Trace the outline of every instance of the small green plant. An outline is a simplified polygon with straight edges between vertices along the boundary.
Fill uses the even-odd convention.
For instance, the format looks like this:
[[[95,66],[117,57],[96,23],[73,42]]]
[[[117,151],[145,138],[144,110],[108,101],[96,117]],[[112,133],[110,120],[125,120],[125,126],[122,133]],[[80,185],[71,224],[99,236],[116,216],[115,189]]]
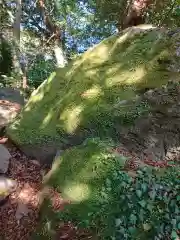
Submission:
[[[58,218],[59,218],[65,221],[71,221],[79,226],[94,229],[98,234],[100,239],[129,240],[135,239],[140,240],[148,239],[151,240],[178,239],[178,235],[180,228],[180,211],[179,207],[180,201],[180,183],[177,170],[167,170],[164,176],[159,177],[154,172],[147,169],[138,170],[138,174],[136,180],[128,176],[125,172],[119,171],[114,171],[113,174],[106,179],[99,193],[99,200],[86,206],[87,212],[83,214],[79,210],[82,206],[69,206],[65,211],[58,214]]]
[[[119,122],[123,125],[132,125],[136,119],[142,116],[147,116],[150,110],[150,106],[147,101],[143,101],[138,103],[133,103],[128,106],[120,106],[118,110],[116,110],[115,115],[119,118]],[[125,112],[123,108],[126,108],[126,111]],[[127,111],[127,109],[128,109],[130,110]]]

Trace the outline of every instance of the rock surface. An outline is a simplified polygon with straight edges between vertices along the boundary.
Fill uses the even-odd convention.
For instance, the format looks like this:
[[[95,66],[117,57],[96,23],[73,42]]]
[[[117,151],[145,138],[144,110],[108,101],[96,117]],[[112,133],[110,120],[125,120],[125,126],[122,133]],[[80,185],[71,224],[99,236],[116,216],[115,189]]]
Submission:
[[[178,160],[179,162],[180,156],[180,85],[172,82],[170,82],[167,86],[162,88],[149,91],[144,94],[144,100],[146,100],[151,107],[151,111],[147,117],[141,117],[135,122],[134,126],[130,129],[125,130],[121,135],[121,143],[123,143],[129,151],[135,153],[142,158],[147,157],[153,161],[170,160]]]
[[[0,100],[5,100],[16,103],[22,105],[24,104],[24,98],[20,91],[17,89],[10,88],[6,87],[7,88],[0,88]]]
[[[3,201],[15,190],[17,185],[16,181],[13,180],[9,178],[4,176],[0,176],[0,205],[5,202]]]
[[[8,169],[9,165],[9,160],[11,157],[10,153],[9,152],[6,147],[5,147],[2,145],[0,145],[0,173],[6,173]]]
[[[20,111],[24,103],[24,98],[21,94],[19,90],[8,88],[0,88],[0,130],[8,125],[17,115]]]

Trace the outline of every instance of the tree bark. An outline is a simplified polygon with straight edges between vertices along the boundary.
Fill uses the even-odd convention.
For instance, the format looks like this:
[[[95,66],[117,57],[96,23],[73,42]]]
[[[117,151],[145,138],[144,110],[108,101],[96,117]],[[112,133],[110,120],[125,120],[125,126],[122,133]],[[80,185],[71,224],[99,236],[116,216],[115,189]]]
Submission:
[[[118,30],[120,30],[124,29],[128,27],[140,25],[145,23],[145,19],[144,15],[146,11],[153,1],[154,0],[131,0],[128,4],[127,8],[126,15],[123,20],[124,21],[120,20],[122,22],[119,25],[120,29]]]
[[[20,30],[21,16],[22,12],[21,5],[21,0],[16,0],[16,11],[15,18],[13,26],[13,34],[16,40],[16,42],[17,40],[19,44],[20,42]]]
[[[14,47],[13,60],[14,69],[17,75],[20,79],[22,82],[22,87],[23,89],[27,88],[27,80],[26,67],[24,67],[24,63],[20,60],[22,60],[20,45],[20,31],[21,19],[22,11],[21,0],[16,0],[16,11],[15,18],[13,26]]]
[[[15,73],[16,73],[20,78],[21,72],[22,74],[19,60],[20,56],[20,30],[21,14],[21,0],[17,0],[16,3],[16,12],[14,21],[13,26],[13,39],[14,43],[13,50],[13,65]]]
[[[54,41],[54,52],[56,60],[57,66],[57,67],[61,67],[61,68],[65,66],[66,61],[63,49],[62,33],[60,27],[58,26],[56,26],[55,22],[54,24],[50,17],[46,11],[45,7],[44,0],[39,0],[39,4],[42,17],[43,17],[44,23],[50,35],[48,42],[49,41]]]

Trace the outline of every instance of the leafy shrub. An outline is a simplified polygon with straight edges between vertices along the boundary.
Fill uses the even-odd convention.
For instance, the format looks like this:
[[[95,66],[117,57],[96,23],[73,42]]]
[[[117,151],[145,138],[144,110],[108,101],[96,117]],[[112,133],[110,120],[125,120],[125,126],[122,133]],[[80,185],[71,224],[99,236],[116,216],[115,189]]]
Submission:
[[[178,171],[173,169],[167,170],[163,176],[159,176],[154,172],[147,169],[138,170],[136,181],[124,172],[120,171],[114,171],[113,174],[106,179],[99,193],[99,200],[93,201],[90,205],[85,202],[81,204],[68,206],[64,212],[58,213],[58,218],[59,218],[65,221],[72,221],[79,226],[87,227],[96,231],[101,239],[119,239],[123,240],[140,239],[152,239],[156,240],[165,239],[178,239],[178,232],[180,229],[180,211],[179,207],[180,199],[180,181],[178,177]],[[84,203],[86,211],[82,213],[81,208]]]
[[[31,66],[28,70],[28,73],[27,73],[29,85],[34,87],[36,88],[47,78],[48,78],[52,71],[53,72],[56,68],[56,67],[54,59],[45,60],[43,55],[37,55],[36,58]]]
[[[1,36],[0,35],[0,77],[1,83],[5,84],[4,83],[4,79],[1,76],[1,75],[5,75],[9,76],[11,75],[12,67],[12,56],[11,47],[9,43]]]
[[[98,239],[109,240],[159,240],[172,239],[176,240],[180,229],[180,211],[179,207],[180,199],[180,176],[178,167],[175,169],[173,168],[158,170],[150,168],[139,168],[136,178],[132,178],[124,170],[124,165],[127,159],[120,155],[113,153],[114,143],[107,141],[101,141],[97,138],[92,139],[88,139],[81,145],[67,150],[61,157],[56,159],[53,173],[47,184],[50,185],[60,192],[63,198],[71,201],[71,204],[67,205],[63,211],[58,211],[54,212],[49,201],[45,202],[41,212],[42,217],[40,225],[32,239],[54,239],[52,235],[58,225],[62,222],[71,222],[76,226],[80,228],[86,228],[96,233]]]

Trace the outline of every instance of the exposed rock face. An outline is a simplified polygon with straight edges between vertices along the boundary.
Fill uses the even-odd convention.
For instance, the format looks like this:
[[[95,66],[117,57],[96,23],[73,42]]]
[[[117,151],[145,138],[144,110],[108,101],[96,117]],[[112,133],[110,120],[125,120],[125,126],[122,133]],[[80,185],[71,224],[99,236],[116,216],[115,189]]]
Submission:
[[[2,145],[0,145],[0,173],[6,173],[8,169],[9,165],[9,160],[11,156],[8,150]]]
[[[155,161],[167,159],[167,160],[180,159],[180,85],[175,83],[169,83],[166,87],[159,89],[151,90],[144,94],[144,98],[151,106],[151,110],[148,116],[137,120],[132,128],[127,130],[126,133],[121,134],[121,142],[131,151],[132,151],[141,157],[147,156],[151,159]]]
[[[24,98],[18,89],[16,89],[5,87],[7,88],[0,88],[0,100],[5,100],[16,103],[22,105],[24,104]]]
[[[0,130],[8,125],[17,115],[20,111],[22,106],[24,103],[24,99],[19,90],[15,90],[10,88],[0,88]]]

